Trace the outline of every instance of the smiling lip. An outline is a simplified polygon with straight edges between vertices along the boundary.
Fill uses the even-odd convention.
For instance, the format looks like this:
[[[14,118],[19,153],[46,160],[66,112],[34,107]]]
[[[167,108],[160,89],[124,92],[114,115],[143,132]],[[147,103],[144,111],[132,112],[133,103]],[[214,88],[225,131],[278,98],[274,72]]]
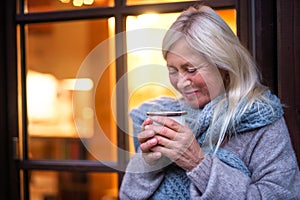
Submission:
[[[191,98],[195,97],[198,92],[199,91],[193,91],[189,92],[183,92],[183,95],[187,98]]]

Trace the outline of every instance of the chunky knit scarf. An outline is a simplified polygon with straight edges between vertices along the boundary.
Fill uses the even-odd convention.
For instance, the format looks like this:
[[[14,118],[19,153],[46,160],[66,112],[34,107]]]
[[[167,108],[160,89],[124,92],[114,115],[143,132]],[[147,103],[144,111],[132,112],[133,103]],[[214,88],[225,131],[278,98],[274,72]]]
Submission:
[[[130,113],[133,123],[135,136],[141,131],[141,125],[147,117],[146,114],[147,111],[165,111],[184,110],[188,111],[186,122],[192,130],[198,142],[207,153],[213,153],[210,143],[215,144],[219,137],[218,133],[219,127],[218,123],[215,128],[210,126],[216,105],[223,97],[217,97],[209,103],[202,109],[193,109],[183,101],[167,97],[161,97],[161,98],[149,101],[134,109]],[[270,100],[267,102],[261,99],[256,101],[238,118],[233,121],[230,128],[240,135],[243,131],[248,131],[265,126],[274,122],[283,116],[283,111],[279,99],[268,91],[265,94],[265,99]],[[153,194],[151,199],[163,200],[164,199],[190,199],[189,188],[190,182],[184,170],[173,163],[165,167],[164,172],[164,177],[155,193]],[[251,177],[251,173],[241,159],[231,152],[223,148],[219,148],[215,155],[223,162],[230,166],[240,170],[247,175]],[[220,111],[220,116],[225,113],[228,105],[225,100],[223,110]],[[138,150],[139,144],[136,138],[134,136],[134,142],[136,150]],[[241,105],[240,110],[242,110],[246,103],[246,99],[245,102]]]

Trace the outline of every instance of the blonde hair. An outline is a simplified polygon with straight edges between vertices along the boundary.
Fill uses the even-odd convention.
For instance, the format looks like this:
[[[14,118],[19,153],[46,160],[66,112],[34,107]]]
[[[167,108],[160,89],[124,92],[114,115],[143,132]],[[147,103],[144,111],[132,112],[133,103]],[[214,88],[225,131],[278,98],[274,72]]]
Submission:
[[[244,48],[237,37],[226,23],[214,10],[207,6],[200,5],[199,7],[192,7],[182,13],[172,25],[165,35],[162,48],[163,50],[163,55],[165,59],[174,44],[180,39],[184,38],[191,48],[198,52],[201,55],[211,64],[219,69],[225,70],[228,74],[229,82],[225,89],[226,93],[225,96],[228,102],[228,108],[222,116],[218,116],[223,108],[224,100],[219,102],[215,109],[213,118],[210,126],[217,126],[217,120],[222,120],[222,127],[210,131],[218,131],[219,136],[217,142],[217,150],[222,142],[227,131],[234,129],[235,119],[239,119],[250,106],[257,98],[264,99],[263,94],[268,89],[260,83],[260,76],[256,64],[246,48]],[[246,98],[248,102],[241,102]]]

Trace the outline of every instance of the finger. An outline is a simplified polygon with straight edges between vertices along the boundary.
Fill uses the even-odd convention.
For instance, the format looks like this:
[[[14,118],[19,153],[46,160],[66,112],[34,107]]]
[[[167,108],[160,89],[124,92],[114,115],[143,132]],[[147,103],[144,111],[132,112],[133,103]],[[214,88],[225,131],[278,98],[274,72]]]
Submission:
[[[149,139],[153,137],[154,137],[155,133],[154,130],[148,129],[150,130],[147,130],[140,132],[137,136],[139,143],[143,143]]]
[[[153,123],[153,120],[151,118],[147,118],[143,123],[141,127],[143,131],[145,129],[143,128],[147,125],[149,125]]]
[[[185,156],[189,158],[195,157],[196,156],[195,154],[199,151],[194,151],[201,148],[197,142],[192,143],[195,144],[191,146],[191,143],[189,143],[179,140],[181,141],[173,141],[161,136],[157,135],[154,137],[157,139],[158,145],[156,145],[150,150],[152,151],[156,151],[160,152],[167,157],[174,161],[181,157],[184,159]]]
[[[145,130],[152,130],[156,133],[155,135],[159,134],[160,135],[165,137],[171,140],[173,140],[178,134],[179,133],[173,130],[168,127],[164,126],[151,125],[147,125],[146,127],[145,125]]]
[[[158,142],[156,138],[152,138],[150,139],[149,139],[143,143],[140,144],[140,148],[142,151],[142,152],[146,153],[151,151],[151,147],[152,149],[156,144],[157,146]]]
[[[159,152],[163,155],[167,157],[171,160],[174,161],[178,159],[181,155],[177,150],[176,148],[172,149],[167,148],[163,146],[157,145],[155,146],[150,150],[154,152]]]
[[[187,135],[179,134],[178,133],[179,137],[177,137],[173,140],[171,140],[165,137],[158,135],[156,135],[153,137],[157,139],[157,144],[161,146],[163,146],[169,149],[174,149],[179,152],[181,152],[183,153],[187,151],[191,145],[196,144],[199,146],[199,144],[198,144],[193,136],[191,137]]]
[[[157,141],[157,145],[158,144],[167,148],[171,149],[176,148],[175,142],[165,137],[158,135],[155,136],[155,137]]]
[[[162,153],[160,152],[149,152],[151,153],[147,153],[143,154],[143,157],[145,161],[149,164],[153,164],[162,157]]]

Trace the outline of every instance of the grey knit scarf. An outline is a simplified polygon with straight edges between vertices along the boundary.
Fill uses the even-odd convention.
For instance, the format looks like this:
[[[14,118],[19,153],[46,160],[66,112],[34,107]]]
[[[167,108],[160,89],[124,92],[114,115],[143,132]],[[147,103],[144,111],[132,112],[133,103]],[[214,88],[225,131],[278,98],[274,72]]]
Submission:
[[[212,119],[214,110],[216,105],[223,97],[220,96],[216,98],[209,103],[202,109],[193,109],[183,101],[167,97],[163,97],[148,101],[130,112],[134,128],[134,136],[135,136],[141,131],[141,125],[147,117],[146,112],[149,111],[166,111],[185,110],[189,113],[186,118],[186,122],[195,135],[196,138],[202,149],[203,149],[208,153],[212,153],[214,149],[211,148],[210,141],[214,144],[218,138],[218,130],[221,126],[212,127],[210,126]],[[269,100],[269,103],[259,99],[253,103],[250,108],[245,111],[245,113],[238,118],[234,119],[228,132],[234,131],[238,134],[242,134],[242,132],[256,129],[272,123],[281,118],[283,114],[282,106],[278,98],[268,91],[265,94],[265,98]],[[153,195],[151,199],[190,199],[189,188],[190,182],[184,170],[173,163],[165,167],[164,172],[164,178],[156,191]],[[220,147],[215,155],[223,162],[230,166],[240,170],[247,175],[251,177],[251,173],[241,159],[231,152]],[[228,104],[224,100],[224,110],[221,110],[220,115],[222,117],[222,112],[226,112]],[[139,144],[136,137],[134,137],[134,143],[137,151]],[[240,108],[241,111],[246,103],[246,99]]]

